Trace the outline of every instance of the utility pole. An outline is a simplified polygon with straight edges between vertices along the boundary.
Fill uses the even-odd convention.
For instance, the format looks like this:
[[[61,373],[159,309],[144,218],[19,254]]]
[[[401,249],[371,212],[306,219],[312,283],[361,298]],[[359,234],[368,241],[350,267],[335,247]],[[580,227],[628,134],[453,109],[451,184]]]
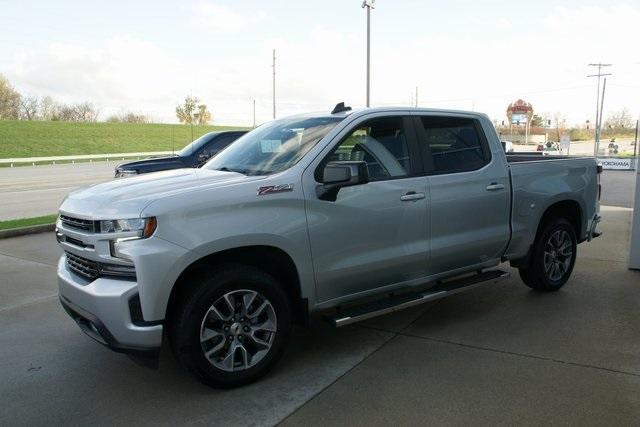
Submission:
[[[374,4],[376,0],[364,0],[361,7],[366,9],[367,25],[367,31],[366,54],[366,107],[370,107],[370,15],[371,9],[375,8]]]
[[[634,157],[635,159],[637,155],[637,151],[639,140],[638,141],[639,132],[640,120],[637,120],[636,123],[635,133],[634,148]],[[638,167],[639,168],[640,170],[640,167]]]
[[[257,127],[256,126],[256,102],[254,98],[252,103],[253,105],[253,128]]]
[[[604,76],[610,76],[610,73],[602,73],[602,68],[612,66],[612,64],[596,63],[592,63],[587,65],[593,67],[598,67],[598,73],[596,74],[588,75],[587,77],[598,77],[597,88],[596,113],[596,121],[595,125],[594,138],[594,156],[597,157],[597,153],[599,145],[600,127],[599,117],[601,116],[599,108],[600,104],[600,78]]]
[[[418,105],[418,86],[416,86],[415,89],[415,106],[417,109]]]
[[[272,92],[273,100],[272,98],[273,106],[273,118],[275,121],[276,115],[276,51],[277,50],[273,49],[272,64],[273,71],[272,80]]]
[[[597,133],[596,148],[596,152],[595,156],[597,157],[597,154],[599,150],[599,146],[601,133],[602,120],[603,112],[603,108],[606,86],[607,79],[605,76],[603,84],[602,95],[600,99],[600,108],[599,113],[600,115],[598,119],[599,124]]]

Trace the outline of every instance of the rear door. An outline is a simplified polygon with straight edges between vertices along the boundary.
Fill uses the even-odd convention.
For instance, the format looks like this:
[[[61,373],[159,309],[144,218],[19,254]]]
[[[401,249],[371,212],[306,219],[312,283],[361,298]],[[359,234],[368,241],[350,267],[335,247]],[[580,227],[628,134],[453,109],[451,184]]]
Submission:
[[[422,173],[422,165],[410,114],[377,113],[360,119],[341,133],[333,144],[306,170],[303,178],[310,243],[312,252],[318,297],[321,303],[359,293],[365,293],[425,276],[428,256],[427,197],[426,179]],[[319,200],[315,188],[320,185],[323,167],[328,161],[366,161],[371,181],[362,185],[341,188],[335,201]]]
[[[480,122],[474,117],[431,114],[416,114],[415,119],[417,136],[428,177],[429,195],[431,249],[429,267],[431,275],[468,267],[500,259],[508,241],[510,208],[509,180],[506,166],[499,156],[493,155]]]

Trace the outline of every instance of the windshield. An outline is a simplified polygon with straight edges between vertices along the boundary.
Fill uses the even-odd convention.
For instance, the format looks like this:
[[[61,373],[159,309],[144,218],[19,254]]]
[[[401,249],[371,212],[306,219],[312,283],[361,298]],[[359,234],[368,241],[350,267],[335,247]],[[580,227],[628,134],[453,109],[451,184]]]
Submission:
[[[210,140],[215,133],[207,133],[192,142],[180,150],[177,155],[181,157],[189,156],[198,150]]]
[[[294,118],[277,120],[263,125],[237,140],[206,164],[204,168],[216,170],[238,172],[248,175],[266,175],[286,170],[295,164],[344,118],[340,117],[317,117],[315,118]]]

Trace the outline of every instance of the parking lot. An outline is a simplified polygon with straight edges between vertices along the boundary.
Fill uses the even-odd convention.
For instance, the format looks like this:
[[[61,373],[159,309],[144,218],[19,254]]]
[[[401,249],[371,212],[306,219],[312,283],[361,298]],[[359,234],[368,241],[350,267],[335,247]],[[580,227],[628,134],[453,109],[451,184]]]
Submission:
[[[81,333],[57,302],[55,265],[60,253],[52,233],[0,240],[0,394],[5,402],[0,417],[1,425],[102,424],[126,423],[172,425],[178,423],[226,425],[287,425],[456,424],[559,424],[588,425],[637,424],[640,420],[640,327],[638,316],[640,296],[640,272],[627,270],[631,197],[629,184],[633,173],[611,173],[619,187],[618,206],[602,206],[604,236],[580,247],[574,275],[561,292],[541,295],[523,286],[515,270],[509,280],[402,312],[336,330],[316,318],[308,329],[298,328],[284,358],[266,379],[249,386],[229,391],[207,389],[182,372],[165,348],[158,371],[141,368],[124,356],[106,350]]]

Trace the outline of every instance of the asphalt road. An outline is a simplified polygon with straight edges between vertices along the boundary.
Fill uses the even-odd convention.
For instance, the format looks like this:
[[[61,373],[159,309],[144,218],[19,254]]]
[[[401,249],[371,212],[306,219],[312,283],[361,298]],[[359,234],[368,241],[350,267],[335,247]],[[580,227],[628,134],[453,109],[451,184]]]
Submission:
[[[297,329],[284,359],[268,377],[258,383],[231,391],[212,390],[194,381],[177,366],[165,350],[158,371],[141,368],[122,355],[111,352],[84,336],[57,302],[55,265],[60,252],[51,233],[0,240],[0,394],[2,401],[0,425],[165,425],[188,424],[211,425],[363,425],[581,425],[636,425],[640,423],[640,285],[640,272],[627,270],[630,209],[603,207],[602,237],[581,246],[573,277],[561,291],[551,294],[534,293],[522,284],[516,274],[503,282],[359,324],[333,329],[317,318],[308,329]]]
[[[0,168],[0,199],[2,203],[0,207],[0,220],[40,216],[56,213],[61,202],[68,193],[76,188],[113,179],[114,169],[118,162],[97,162],[95,163],[85,163],[54,165],[31,166],[8,168]]]
[[[109,180],[113,178],[114,169],[118,162],[90,163],[7,168],[0,168],[0,199],[2,203],[0,207],[0,221],[9,219],[31,217],[56,213],[59,205],[65,196],[75,188]],[[633,190],[635,183],[635,174],[631,171],[616,171],[608,170],[603,172],[602,182],[603,188],[602,204],[626,207],[632,207],[633,199]]]

